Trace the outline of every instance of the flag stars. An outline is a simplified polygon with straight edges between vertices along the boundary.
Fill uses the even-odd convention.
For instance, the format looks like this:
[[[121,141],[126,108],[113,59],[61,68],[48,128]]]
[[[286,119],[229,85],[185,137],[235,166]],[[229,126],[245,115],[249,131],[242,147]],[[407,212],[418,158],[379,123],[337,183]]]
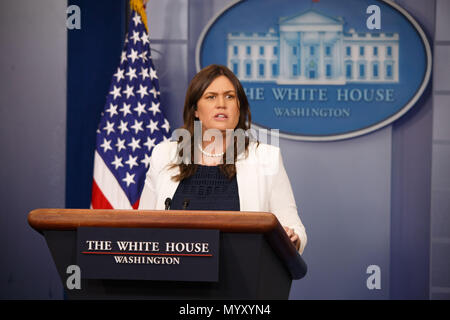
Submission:
[[[141,72],[139,74],[142,78],[143,81],[145,81],[145,79],[150,77],[148,71],[148,69],[143,67],[141,67]]]
[[[132,114],[131,110],[130,112],[131,104],[124,103],[122,108],[118,110],[121,112],[123,112],[123,117],[126,117],[127,113]]]
[[[136,92],[140,94],[141,98],[142,100],[146,94],[147,95],[148,95],[147,90],[147,86],[142,86],[142,84],[138,85],[140,86],[139,90]]]
[[[116,77],[116,81],[119,82],[120,82],[120,80],[125,78],[124,75],[124,70],[119,67],[117,71],[113,76]]]
[[[159,108],[160,107],[160,103],[158,102],[156,105],[152,100],[152,105],[150,109],[149,107],[149,111],[152,111],[153,112],[153,116],[157,115],[156,114],[156,113],[161,112]]]
[[[138,166],[137,161],[138,156],[137,158],[137,156],[133,157],[132,155],[129,155],[129,157],[127,161],[124,162],[129,166],[130,170],[135,166]]]
[[[151,87],[153,88],[148,92],[152,94],[155,99],[157,98],[157,96],[161,93],[158,91],[156,91],[155,87]]]
[[[142,127],[143,123],[143,121],[138,122],[135,118],[135,120],[133,126],[130,127],[133,128],[135,130],[135,134],[138,134],[139,131],[144,131]]]
[[[144,159],[141,160],[141,163],[143,163],[147,169],[149,167],[151,158],[149,155],[145,154],[144,155]]]
[[[170,127],[168,120],[165,118],[164,121],[164,123],[161,127],[165,129],[168,134]]]
[[[121,139],[119,138],[118,137],[117,142],[115,145],[117,148],[117,149],[119,153],[122,149],[126,149],[125,144],[125,139]],[[128,129],[127,130],[128,132]]]
[[[159,130],[158,127],[158,123],[160,122],[156,121],[156,122],[151,119],[150,120],[150,124],[145,127],[149,129],[150,129],[151,134],[153,134],[154,130]]]
[[[110,114],[110,118],[111,118],[116,114],[118,115],[117,109],[118,105],[113,105],[111,102],[110,105],[108,109],[105,111]]]
[[[152,68],[150,68],[150,76],[151,80],[156,79],[154,78],[158,79],[158,78],[156,74],[156,70]]]
[[[141,39],[139,34],[140,33],[133,30],[133,35],[129,38],[133,40],[134,45],[136,45],[137,42],[141,41]]]
[[[111,140],[107,140],[105,137],[103,140],[103,142],[100,146],[102,149],[103,147],[103,151],[105,154],[108,150],[112,150],[112,148],[110,144],[111,144]]]
[[[126,61],[127,61],[126,51],[122,51],[121,56],[121,64],[122,64]],[[127,38],[125,41],[127,42]]]
[[[127,145],[131,147],[133,152],[137,149],[141,149],[140,143],[140,139],[137,139],[137,140],[133,137],[132,136],[132,141]]]
[[[114,96],[113,98],[114,100],[118,97],[121,97],[120,91],[120,87],[116,87],[114,84],[113,89],[111,92],[108,92]]]
[[[145,32],[143,32],[141,37],[142,43],[143,41],[143,46],[144,46],[149,43],[150,43],[149,40],[149,35]]]
[[[131,52],[127,57],[131,59],[131,60],[133,64],[138,57],[138,51],[137,51],[133,49],[131,49]]]
[[[135,28],[136,27],[140,24],[142,23],[140,15],[136,13],[133,18],[132,20],[133,20],[135,24]]]
[[[147,57],[148,51],[146,51],[142,52],[139,56],[139,58],[141,58],[143,63],[145,63],[148,59]]]
[[[126,184],[128,188],[130,184],[135,184],[134,178],[135,176],[135,174],[131,174],[131,176],[129,172],[126,172],[126,177],[123,179],[121,180],[124,181]]]
[[[151,149],[155,146],[155,142],[156,138],[152,139],[151,138],[147,136],[147,140],[143,145],[147,147],[149,152],[150,150],[151,152]]]
[[[126,87],[126,91],[125,89],[122,93],[126,94],[127,99],[129,99],[130,96],[134,96],[134,91],[133,93],[134,87],[135,86],[129,86],[127,83]]]
[[[145,105],[145,103],[141,104],[139,101],[137,104],[138,106],[136,108],[132,109],[138,113],[138,117],[140,117],[142,113],[148,113],[145,110],[146,103]]]
[[[114,165],[116,171],[119,167],[123,167],[124,165],[122,163],[122,158],[115,155],[114,157],[115,157],[114,161],[110,163],[113,165]]]
[[[114,127],[114,122],[110,123],[108,120],[107,123],[105,127],[104,126],[103,130],[107,131],[107,134],[108,136],[111,132],[115,132]]]
[[[120,126],[119,124],[118,128],[120,131],[122,135],[125,131],[129,131],[128,127],[126,126],[128,126],[128,122],[124,122],[123,120],[120,120]]]
[[[135,69],[131,67],[129,67],[128,72],[126,74],[129,78],[130,83],[133,79],[133,78],[137,78],[136,73],[136,69]]]

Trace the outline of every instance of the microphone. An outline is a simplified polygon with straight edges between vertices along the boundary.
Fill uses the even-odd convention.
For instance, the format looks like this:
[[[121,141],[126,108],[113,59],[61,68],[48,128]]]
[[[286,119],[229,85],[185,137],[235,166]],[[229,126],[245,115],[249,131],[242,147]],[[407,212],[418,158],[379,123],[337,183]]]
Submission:
[[[186,209],[189,204],[190,200],[188,199],[184,199],[183,204],[183,210],[187,210]]]
[[[171,200],[172,202],[171,198],[167,197],[169,198],[166,198],[165,203],[165,210],[169,210],[171,205]]]

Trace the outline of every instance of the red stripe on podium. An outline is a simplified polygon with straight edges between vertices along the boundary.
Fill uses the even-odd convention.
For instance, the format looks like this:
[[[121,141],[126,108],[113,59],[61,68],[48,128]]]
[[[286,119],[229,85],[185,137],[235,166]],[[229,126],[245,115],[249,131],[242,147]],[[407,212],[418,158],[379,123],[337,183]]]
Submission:
[[[151,253],[131,252],[107,252],[101,251],[103,252],[98,252],[83,251],[82,254],[95,254],[116,255],[144,255],[165,256],[186,256],[207,257],[211,257],[214,255],[210,254],[181,254],[161,253]]]

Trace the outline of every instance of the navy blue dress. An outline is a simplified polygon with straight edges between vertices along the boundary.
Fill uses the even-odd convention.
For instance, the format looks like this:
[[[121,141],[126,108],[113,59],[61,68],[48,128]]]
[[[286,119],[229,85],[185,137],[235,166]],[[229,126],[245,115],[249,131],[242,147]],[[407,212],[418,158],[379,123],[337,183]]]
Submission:
[[[215,210],[240,211],[238,188],[236,175],[230,180],[221,172],[218,166],[210,166],[198,165],[196,173],[192,176],[180,182],[172,200],[170,210],[183,210],[183,201],[189,200],[186,210]]]

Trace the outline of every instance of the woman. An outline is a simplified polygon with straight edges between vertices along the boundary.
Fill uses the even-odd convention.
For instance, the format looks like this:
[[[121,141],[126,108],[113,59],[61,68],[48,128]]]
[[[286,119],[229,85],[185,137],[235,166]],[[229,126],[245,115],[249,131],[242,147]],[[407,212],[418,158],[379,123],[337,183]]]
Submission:
[[[210,65],[199,72],[192,80],[187,90],[184,108],[184,131],[189,132],[189,137],[180,142],[174,141],[160,143],[154,148],[146,181],[141,197],[139,209],[154,209],[161,210],[168,206],[167,198],[171,199],[170,209],[249,211],[272,212],[282,224],[291,240],[299,252],[303,252],[307,239],[306,233],[298,214],[290,183],[284,168],[279,148],[250,140],[248,136],[242,137],[230,135],[230,131],[236,133],[248,132],[251,122],[249,106],[243,87],[237,78],[226,66]],[[206,139],[204,135],[213,132],[213,137]],[[197,132],[198,124],[201,124],[201,131]]]

